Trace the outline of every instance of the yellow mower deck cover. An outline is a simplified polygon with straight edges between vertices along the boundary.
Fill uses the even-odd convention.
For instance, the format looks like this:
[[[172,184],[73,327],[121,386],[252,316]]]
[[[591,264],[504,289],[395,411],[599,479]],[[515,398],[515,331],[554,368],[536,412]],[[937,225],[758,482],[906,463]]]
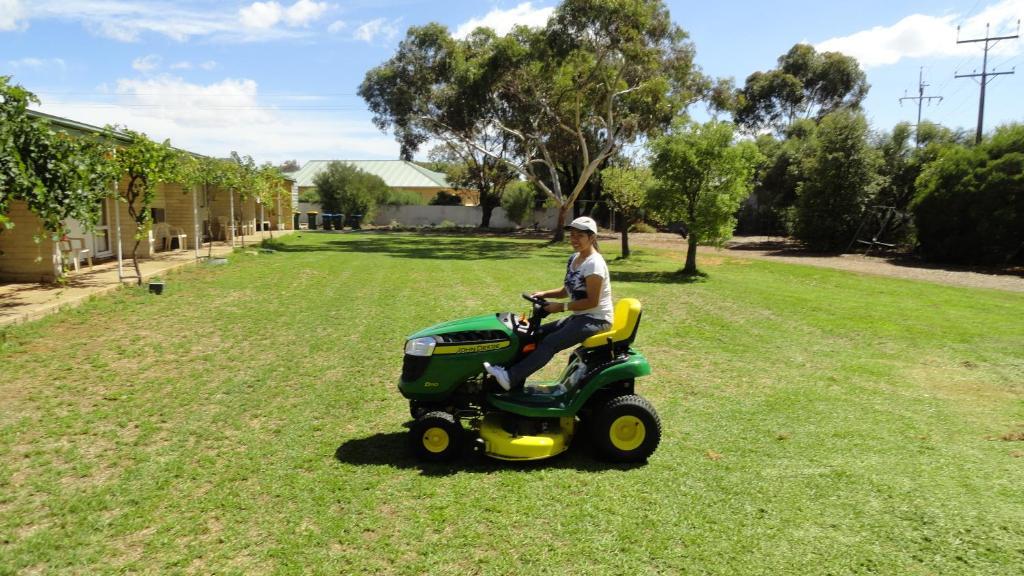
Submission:
[[[571,417],[564,417],[560,419],[559,427],[543,434],[531,436],[514,436],[500,426],[500,415],[487,415],[481,423],[480,435],[485,443],[485,454],[491,457],[504,460],[522,461],[549,458],[564,452],[568,447],[571,441],[575,424],[575,419]]]

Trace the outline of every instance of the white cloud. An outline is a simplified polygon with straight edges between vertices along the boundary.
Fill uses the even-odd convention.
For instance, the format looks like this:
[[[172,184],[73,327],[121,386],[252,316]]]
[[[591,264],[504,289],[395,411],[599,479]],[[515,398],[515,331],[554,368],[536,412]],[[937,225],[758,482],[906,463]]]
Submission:
[[[961,15],[953,14],[941,16],[913,14],[890,26],[879,26],[843,37],[829,39],[814,46],[818,51],[836,51],[853,56],[866,68],[890,65],[908,58],[926,58],[960,57],[982,49],[980,44],[957,44],[957,25],[962,19]],[[961,39],[984,37],[986,23],[991,23],[991,33],[994,37],[1011,26],[1015,29],[1017,20],[1024,11],[1024,0],[1004,0],[987,8],[963,22],[960,34]],[[999,42],[990,50],[990,54],[1011,56],[1021,53],[1021,42]]]
[[[316,2],[309,0],[300,0],[286,10],[284,17],[287,23],[292,26],[305,26],[317,19],[327,10],[328,6],[327,2]]]
[[[272,1],[270,2],[255,2],[249,6],[240,9],[239,13],[242,24],[247,27],[261,29],[270,28],[277,24],[282,18],[284,11],[279,3]]]
[[[263,29],[272,28],[282,21],[291,26],[305,26],[317,19],[328,9],[328,4],[324,2],[315,2],[311,0],[299,0],[287,8],[275,1],[263,2],[255,2],[250,5],[239,10],[240,19],[243,25],[250,28]]]
[[[47,98],[41,107],[42,111],[99,126],[116,123],[147,134],[157,140],[170,139],[176,147],[199,153],[223,157],[232,150],[251,155],[259,162],[323,158],[377,159],[398,157],[398,146],[391,137],[378,131],[369,121],[339,118],[336,111],[281,110],[261,102],[258,84],[253,80],[227,78],[211,84],[194,84],[169,74],[152,78],[118,80],[112,94],[87,101],[64,101],[57,98]]]
[[[160,34],[182,42],[194,37],[208,37],[216,41],[229,42],[246,42],[307,36],[308,32],[295,29],[318,17],[330,7],[326,3],[299,0],[286,9],[276,2],[256,2],[239,10],[215,3],[216,8],[199,7],[194,3],[174,2],[170,0],[33,0],[27,3],[22,0],[0,0],[0,30],[13,26],[27,27],[29,21],[35,19],[50,19],[77,22],[94,34],[123,42],[135,42],[145,33]],[[273,27],[278,23],[285,23],[286,27]],[[248,25],[239,26],[240,20]]]
[[[360,25],[355,31],[354,36],[356,39],[371,43],[379,37],[383,36],[386,40],[390,40],[397,36],[398,31],[395,25],[389,22],[384,18],[379,18]]]
[[[149,110],[151,115],[183,123],[199,123],[210,126],[229,125],[239,120],[257,122],[265,120],[266,112],[259,107],[257,100],[257,83],[252,80],[235,80],[229,78],[210,85],[191,84],[175,76],[164,75],[155,78],[139,79],[119,79],[114,92],[120,96],[120,102],[127,106]]]
[[[464,39],[474,30],[479,27],[487,27],[493,29],[499,35],[506,35],[515,25],[525,25],[531,27],[544,27],[553,13],[554,7],[542,7],[534,8],[531,2],[526,2],[508,10],[493,9],[481,18],[473,18],[458,27],[453,36],[459,39]]]
[[[152,54],[146,56],[137,58],[132,61],[132,68],[140,72],[147,73],[155,70],[160,67],[162,60],[160,56]]]
[[[62,70],[66,70],[66,62],[60,58],[54,58],[44,59],[32,57],[27,57],[16,60],[7,61],[7,66],[13,69],[40,69],[54,67]]]
[[[0,0],[0,31],[4,31],[19,30],[27,28],[28,24],[25,20],[27,13],[19,0]]]
[[[347,23],[340,20],[338,20],[331,23],[327,28],[328,32],[333,33],[337,33],[342,31],[347,28]]]
[[[190,70],[194,68],[198,68],[209,71],[215,69],[217,65],[216,61],[210,60],[194,65],[189,61],[180,61],[175,63],[170,66],[170,69],[175,70]]]

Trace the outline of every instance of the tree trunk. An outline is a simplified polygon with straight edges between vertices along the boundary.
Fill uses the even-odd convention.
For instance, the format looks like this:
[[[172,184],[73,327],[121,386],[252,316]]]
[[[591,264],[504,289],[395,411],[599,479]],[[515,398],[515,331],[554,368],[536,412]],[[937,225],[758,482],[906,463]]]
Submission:
[[[132,254],[133,265],[136,275],[137,283],[138,287],[142,285],[142,280],[140,267],[138,261],[137,250],[141,241],[137,236],[133,247]]]
[[[623,223],[621,237],[621,258],[625,259],[630,257],[630,253],[628,235],[629,223],[625,221]]]
[[[694,235],[691,230],[688,240],[688,246],[686,260],[683,273],[688,274],[696,274],[697,272],[696,260],[698,243]]]
[[[553,243],[563,242],[565,236],[564,229],[566,222],[566,217],[573,206],[567,203],[559,205],[559,212],[555,230],[553,231],[552,242]]]
[[[480,228],[489,228],[491,219],[492,213],[495,207],[489,203],[481,203],[482,214],[482,218]]]

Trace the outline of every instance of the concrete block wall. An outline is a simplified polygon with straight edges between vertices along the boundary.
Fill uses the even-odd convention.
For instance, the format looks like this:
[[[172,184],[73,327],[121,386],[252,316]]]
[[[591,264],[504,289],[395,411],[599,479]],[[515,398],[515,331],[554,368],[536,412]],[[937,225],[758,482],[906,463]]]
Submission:
[[[378,207],[374,222],[377,226],[388,226],[393,220],[403,226],[437,226],[447,221],[459,226],[479,226],[482,218],[482,209],[478,206],[384,206]],[[550,229],[557,225],[558,208],[550,208],[536,211],[533,218],[523,224],[528,227],[537,223],[540,227]],[[503,209],[499,207],[492,212],[490,226],[496,228],[513,228],[517,226],[507,218]]]
[[[59,272],[59,256],[55,244],[43,227],[40,219],[30,210],[24,201],[11,201],[7,215],[15,226],[0,233],[0,280],[19,282],[54,282]]]

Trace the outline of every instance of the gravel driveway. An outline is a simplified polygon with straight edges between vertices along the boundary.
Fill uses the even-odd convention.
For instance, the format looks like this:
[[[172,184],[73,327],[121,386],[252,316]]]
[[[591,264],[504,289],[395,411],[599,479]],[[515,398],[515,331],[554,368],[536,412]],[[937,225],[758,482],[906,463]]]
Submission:
[[[699,247],[700,253],[720,255],[724,253],[732,257],[779,261],[844,270],[860,273],[932,282],[960,286],[1024,292],[1024,269],[994,270],[930,265],[906,257],[868,256],[860,254],[826,255],[808,253],[789,240],[776,237],[753,236],[733,238],[722,251],[709,247]],[[675,234],[665,233],[634,233],[629,236],[631,246],[679,251],[682,258],[686,249],[686,240]],[[609,243],[619,241],[618,234],[601,234],[602,240]]]

